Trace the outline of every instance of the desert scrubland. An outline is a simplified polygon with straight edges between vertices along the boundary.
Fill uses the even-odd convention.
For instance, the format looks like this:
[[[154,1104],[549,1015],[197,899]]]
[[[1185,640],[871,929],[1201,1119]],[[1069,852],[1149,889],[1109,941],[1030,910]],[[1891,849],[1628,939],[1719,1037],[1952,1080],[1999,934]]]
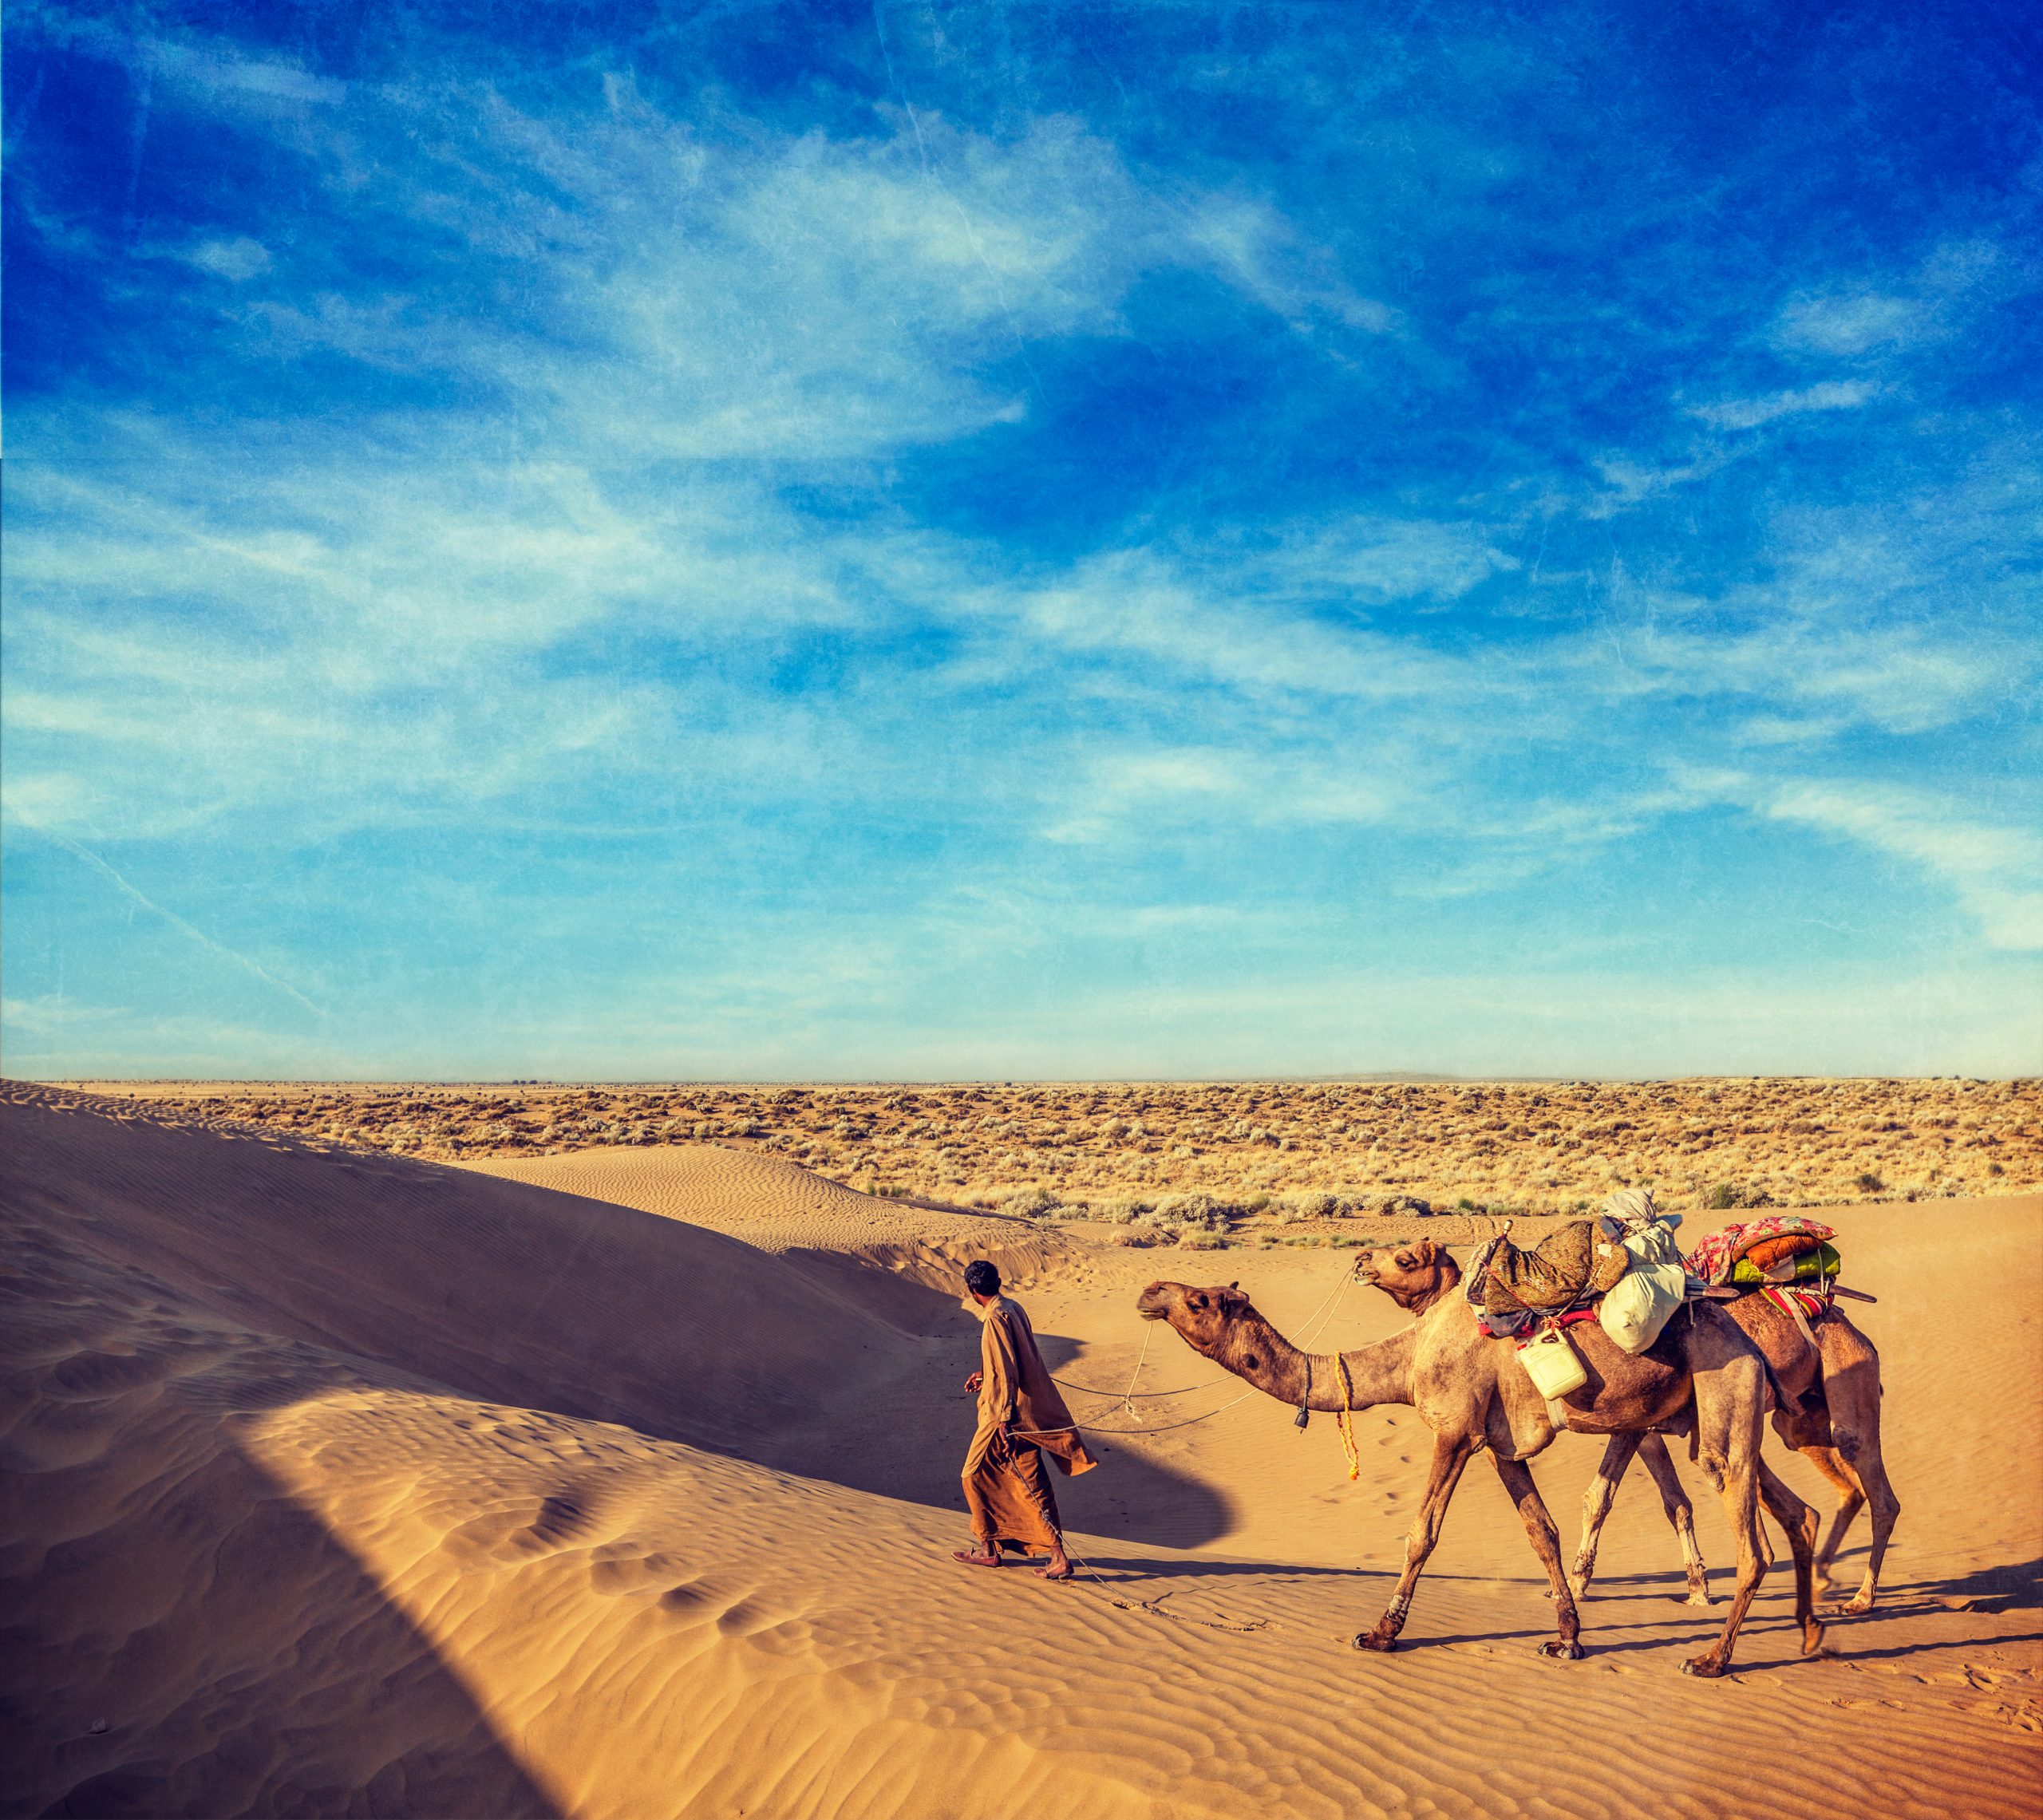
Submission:
[[[1259,1198],[1300,1198],[1271,1216],[1312,1211],[1309,1195],[1330,1194],[1354,1203],[1341,1212],[1397,1210],[1405,1198],[1500,1212],[1556,1214],[1587,1206],[1618,1186],[1651,1185],[1670,1207],[1715,1208],[1989,1194],[2043,1188],[2043,1081],[1741,1079],[1623,1083],[1397,1083],[1008,1084],[907,1086],[448,1087],[97,1084],[96,1092],[177,1097],[204,1115],[447,1161],[557,1155],[591,1148],[709,1142],[773,1154],[867,1190],[1003,1206],[1035,1189],[1041,1206],[1077,1205],[1110,1213],[1175,1195],[1204,1194],[1243,1211]]]
[[[0,1743],[7,1813],[83,1816],[284,1814],[784,1820],[1353,1820],[1353,1817],[2033,1817],[2042,1778],[2043,1195],[2034,1191],[2034,1090],[1970,1084],[1724,1084],[1650,1090],[1376,1088],[459,1092],[243,1088],[105,1095],[16,1084],[0,1088]],[[1394,1655],[1349,1646],[1389,1595],[1431,1447],[1409,1408],[1358,1411],[1353,1479],[1330,1418],[1309,1428],[1133,1313],[1145,1281],[1238,1280],[1281,1331],[1322,1348],[1366,1345],[1409,1319],[1325,1247],[1283,1246],[1281,1206],[1181,1233],[1230,1254],[1127,1246],[1128,1224],[966,1207],[958,1188],[1004,1201],[1031,1184],[1141,1200],[1152,1185],[1211,1197],[1367,1181],[1385,1197],[1590,1193],[1656,1149],[1618,1121],[1649,1132],[1708,1185],[1892,1173],[1894,1198],[1826,1206],[1883,1364],[1884,1451],[1903,1509],[1875,1608],[1829,1626],[1828,1656],[1803,1660],[1780,1541],[1725,1680],[1680,1673],[1724,1614],[1686,1607],[1680,1556],[1650,1483],[1626,1482],[1609,1524],[1575,1663],[1535,1655],[1554,1621],[1516,1508],[1483,1460],[1470,1467]],[[999,1262],[1101,1459],[1057,1489],[1083,1577],[1067,1587],[954,1565],[978,1328],[958,1299],[964,1261]],[[1601,1443],[1563,1435],[1534,1467],[1568,1540]],[[944,1205],[861,1194],[831,1175],[917,1155]],[[1682,1462],[1718,1593],[1729,1587],[1729,1530],[1701,1473]],[[1478,1152],[1486,1119],[1552,1111],[1559,1140]],[[1456,1241],[1484,1216],[1426,1217],[1406,1198],[1368,1225]],[[1452,1107],[1461,1178],[1441,1172],[1418,1108]],[[1831,1490],[1769,1439],[1775,1467],[1827,1516]],[[1863,1517],[1838,1560],[1836,1595],[1857,1585],[1868,1534]],[[1191,1136],[1236,1104],[1269,1139]],[[767,1139],[830,1146],[805,1167]]]

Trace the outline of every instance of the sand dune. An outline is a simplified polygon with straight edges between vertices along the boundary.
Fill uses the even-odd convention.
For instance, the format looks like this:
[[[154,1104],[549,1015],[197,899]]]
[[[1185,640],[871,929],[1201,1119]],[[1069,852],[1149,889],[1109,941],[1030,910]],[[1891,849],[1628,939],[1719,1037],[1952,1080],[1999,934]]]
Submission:
[[[604,1201],[725,1234],[788,1259],[813,1280],[849,1293],[857,1305],[915,1330],[953,1312],[952,1300],[962,1293],[962,1264],[976,1256],[993,1258],[1006,1276],[1022,1281],[1068,1254],[1063,1236],[1035,1222],[928,1202],[913,1202],[867,1196],[778,1158],[709,1144],[603,1148],[541,1158],[473,1159],[466,1165],[482,1173]],[[875,1273],[891,1274],[907,1284],[943,1292],[938,1299],[895,1289]]]
[[[1831,1632],[1837,1660],[1796,1662],[1784,1570],[1768,1581],[1730,1682],[1695,1684],[1674,1672],[1713,1617],[1677,1605],[1674,1549],[1646,1486],[1629,1486],[1610,1527],[1579,1664],[1535,1658],[1548,1614],[1523,1533],[1494,1479],[1472,1469],[1397,1656],[1360,1657],[1346,1638],[1380,1608],[1420,1475],[1425,1437],[1409,1411],[1362,1415],[1363,1478],[1351,1486],[1329,1423],[1298,1436],[1285,1411],[1251,1396],[1129,1313],[1149,1275],[1240,1275],[1278,1325],[1350,1344],[1402,1319],[1383,1299],[1340,1285],[1338,1254],[1132,1253],[1024,1229],[1010,1259],[1058,1371],[1078,1383],[1185,1392],[1136,1405],[1149,1423],[1219,1412],[1166,1435],[1105,1439],[1104,1468],[1066,1487],[1067,1516],[1097,1579],[1065,1589],[950,1566],[974,1329],[941,1288],[960,1257],[1017,1238],[1010,1223],[867,1200],[773,1160],[686,1151],[583,1152],[561,1187],[215,1128],[171,1108],[10,1087],[0,1108],[0,1208],[6,1219],[5,1741],[8,1811],[83,1814],[1121,1815],[2033,1814],[2043,1765],[2043,1649],[2037,1644],[2043,1199],[1846,1209],[1847,1277],[1883,1298],[1863,1319],[1887,1356],[1889,1460],[1904,1509],[1880,1609]],[[1565,1529],[1597,1450],[1565,1439],[1536,1468]],[[1705,1550],[1727,1561],[1725,1530],[1697,1481]],[[1110,1397],[1074,1396],[1106,1432],[1130,1424]]]

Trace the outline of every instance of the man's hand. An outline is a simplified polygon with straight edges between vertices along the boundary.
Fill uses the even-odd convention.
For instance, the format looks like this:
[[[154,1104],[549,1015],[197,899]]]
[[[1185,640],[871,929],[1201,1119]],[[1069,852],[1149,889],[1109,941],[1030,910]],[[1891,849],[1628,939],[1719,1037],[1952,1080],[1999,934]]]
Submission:
[[[964,1388],[967,1392],[976,1394],[981,1389],[983,1380],[983,1372],[974,1372],[965,1380]]]

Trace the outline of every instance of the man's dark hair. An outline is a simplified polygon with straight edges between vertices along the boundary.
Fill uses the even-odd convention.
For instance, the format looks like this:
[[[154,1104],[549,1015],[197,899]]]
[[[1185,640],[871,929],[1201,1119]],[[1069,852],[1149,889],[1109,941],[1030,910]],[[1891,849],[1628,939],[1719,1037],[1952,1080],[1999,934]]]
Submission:
[[[993,1296],[998,1294],[1002,1278],[997,1268],[990,1260],[974,1260],[966,1266],[964,1273],[964,1281],[968,1290],[976,1295]]]

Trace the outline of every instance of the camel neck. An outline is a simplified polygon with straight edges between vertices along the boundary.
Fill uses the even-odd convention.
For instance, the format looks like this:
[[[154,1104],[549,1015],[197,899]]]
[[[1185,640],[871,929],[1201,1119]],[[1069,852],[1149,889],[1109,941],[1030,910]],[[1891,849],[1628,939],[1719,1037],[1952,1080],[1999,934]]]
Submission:
[[[1250,1313],[1233,1324],[1228,1344],[1215,1358],[1224,1368],[1280,1401],[1319,1411],[1365,1408],[1381,1403],[1409,1404],[1412,1400],[1410,1376],[1417,1328],[1409,1328],[1387,1340],[1342,1352],[1306,1353],[1283,1337],[1259,1314]]]

